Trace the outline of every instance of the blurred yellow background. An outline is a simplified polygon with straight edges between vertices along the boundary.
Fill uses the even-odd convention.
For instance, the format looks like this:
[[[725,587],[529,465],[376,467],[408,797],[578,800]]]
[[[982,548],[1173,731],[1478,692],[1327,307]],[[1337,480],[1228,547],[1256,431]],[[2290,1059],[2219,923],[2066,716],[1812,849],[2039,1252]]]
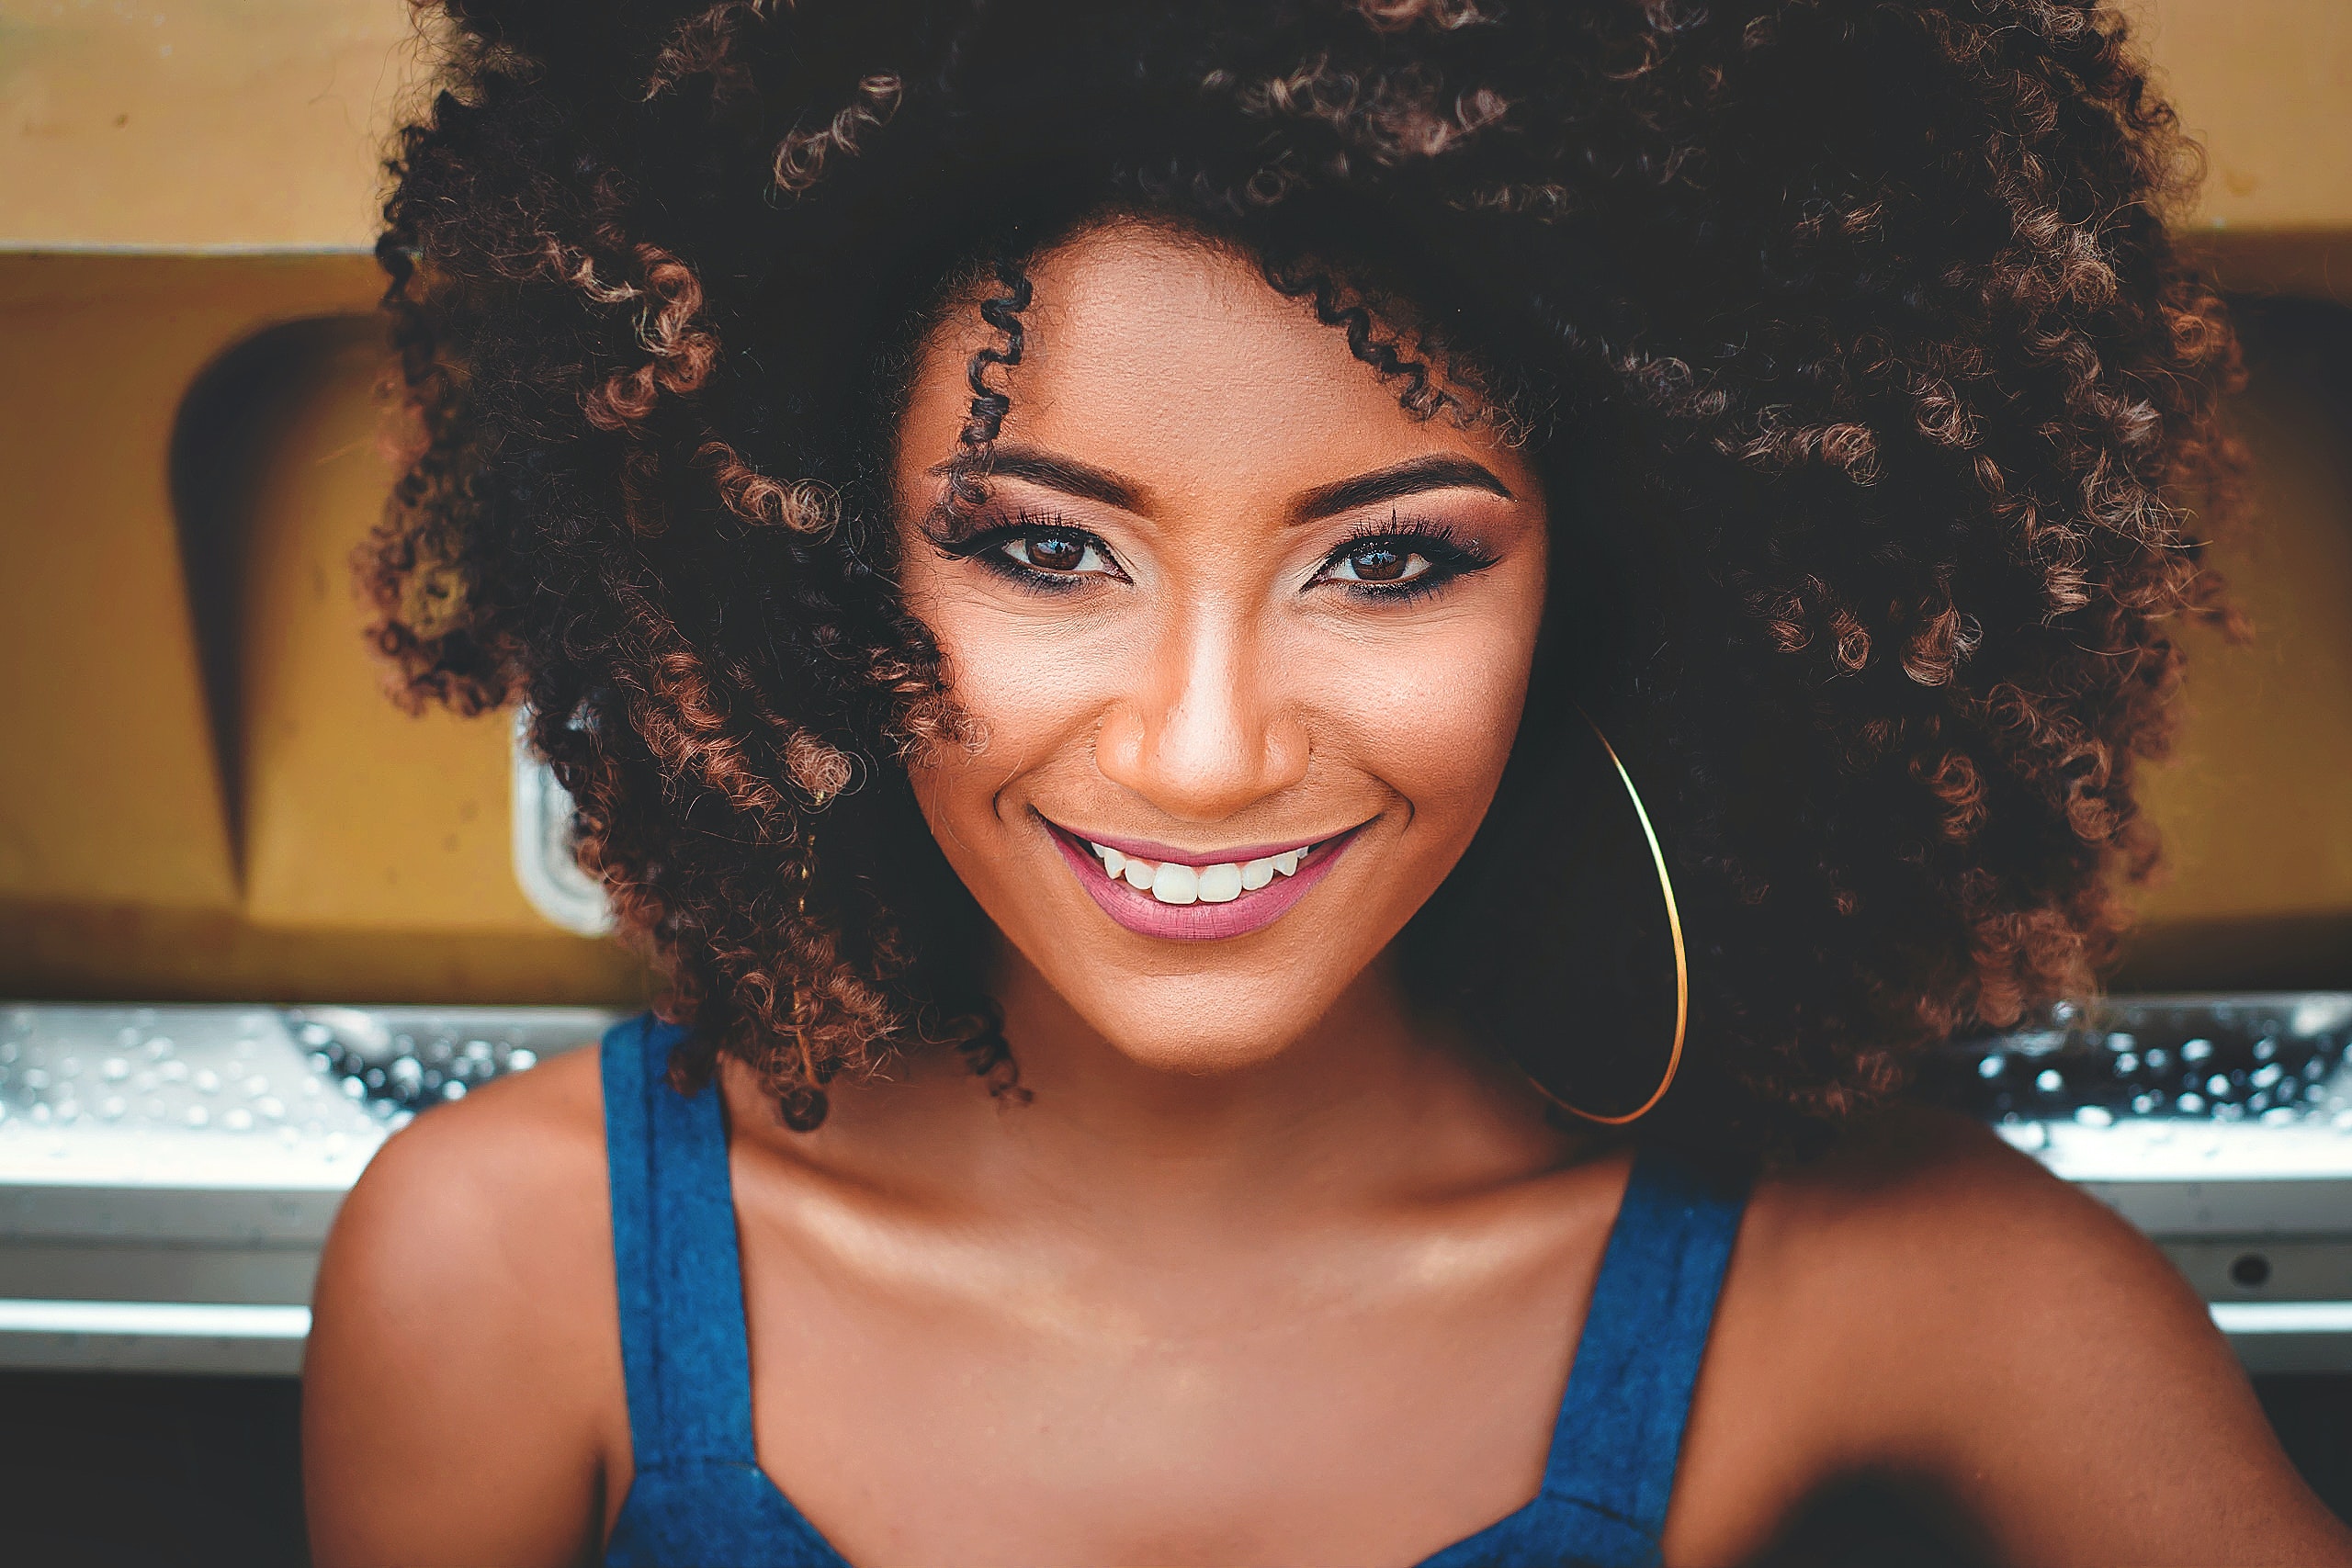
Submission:
[[[609,943],[560,932],[524,900],[511,872],[506,723],[404,716],[379,698],[346,564],[389,479],[374,445],[373,221],[389,127],[418,105],[424,47],[401,0],[181,0],[170,6],[0,0],[0,996],[629,1003],[647,992],[643,968]],[[2222,558],[2262,637],[2247,650],[2199,647],[2184,754],[2148,792],[2174,852],[2121,983],[2144,988],[2352,985],[2352,383],[2307,354],[2266,361],[2260,333],[2245,423],[2260,457],[2267,513]],[[2352,13],[2347,0],[2139,0],[2129,7],[2211,167],[2203,207],[2185,222],[2234,288],[2283,308],[2249,324],[2296,341],[2352,328]]]

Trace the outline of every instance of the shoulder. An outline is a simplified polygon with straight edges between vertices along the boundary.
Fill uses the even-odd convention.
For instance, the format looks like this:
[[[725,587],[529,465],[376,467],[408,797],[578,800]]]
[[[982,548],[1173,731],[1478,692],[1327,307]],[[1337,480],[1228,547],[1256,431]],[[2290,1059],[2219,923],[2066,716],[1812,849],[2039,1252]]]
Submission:
[[[1996,1302],[2020,1305],[2046,1297],[2078,1302],[2098,1295],[2152,1293],[2203,1322],[2195,1299],[2154,1248],[2111,1210],[2018,1151],[1980,1123],[1951,1112],[1905,1106],[1858,1125],[1818,1159],[1767,1177],[1757,1185],[1746,1235],[1759,1264],[1786,1267],[1817,1278],[1825,1270],[1891,1290],[1917,1290],[1922,1309],[1937,1299],[1962,1312]]]
[[[1838,1356],[1853,1371],[1869,1370],[1880,1398],[1860,1402],[1893,1424],[1951,1417],[1983,1401],[1966,1396],[2010,1380],[2071,1388],[2111,1364],[2122,1347],[2143,1363],[2154,1359],[2234,1378],[2234,1364],[2199,1300],[2152,1244],[2104,1204],[2058,1178],[1979,1124],[1950,1113],[1905,1107],[1857,1127],[1821,1158],[1759,1181],[1742,1238],[1744,1260],[1767,1301],[1817,1325],[1835,1324]]]
[[[1745,1221],[1719,1325],[1725,1382],[1744,1406],[1769,1400],[1806,1460],[1785,1478],[1797,1490],[1858,1470],[1895,1468],[1929,1481],[1981,1524],[2001,1560],[2345,1562],[2343,1536],[2287,1465],[2233,1354],[2198,1297],[2157,1249],[2120,1216],[1964,1117],[1905,1108],[1854,1128],[1823,1157],[1759,1181]]]
[[[399,1560],[554,1562],[576,1559],[601,1477],[626,1446],[626,1406],[619,1365],[597,1050],[583,1048],[424,1114],[386,1142],[345,1203],[322,1257],[305,1366],[305,1465],[315,1552],[322,1562]]]
[[[602,1098],[596,1049],[570,1052],[529,1071],[492,1084],[462,1101],[435,1109],[388,1139],[343,1205],[329,1246],[328,1267],[393,1275],[382,1283],[420,1280],[456,1285],[490,1264],[529,1257],[554,1259],[591,1240],[604,1227],[606,1199]],[[496,1290],[495,1278],[470,1281],[481,1289]]]
[[[2000,1381],[2048,1375],[2071,1383],[2086,1352],[2098,1363],[2120,1339],[2171,1347],[2205,1366],[2228,1356],[2198,1301],[2160,1254],[2119,1216],[1966,1117],[1905,1106],[1848,1129],[1826,1153],[1759,1178],[1747,1205],[1716,1325],[1715,1356],[1738,1383],[1768,1386],[1803,1429],[1821,1438],[1821,1464],[1833,1469],[1918,1439],[1924,1427],[1964,1418]]]
[[[526,1072],[512,1074],[481,1088],[465,1099],[427,1111],[389,1139],[354,1191],[397,1185],[428,1188],[452,1176],[482,1177],[496,1175],[531,1181],[554,1159],[573,1175],[583,1163],[601,1173],[603,1157],[603,1103],[600,1047],[591,1044],[559,1054]]]

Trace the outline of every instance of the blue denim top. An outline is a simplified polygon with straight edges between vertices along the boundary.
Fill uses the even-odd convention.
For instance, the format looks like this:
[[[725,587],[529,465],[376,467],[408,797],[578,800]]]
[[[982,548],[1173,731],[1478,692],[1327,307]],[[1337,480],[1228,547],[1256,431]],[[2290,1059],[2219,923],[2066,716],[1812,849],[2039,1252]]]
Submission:
[[[666,1083],[668,1050],[684,1032],[644,1016],[616,1026],[604,1039],[602,1065],[621,1336],[635,1475],[605,1554],[611,1568],[848,1568],[843,1559],[759,1467],[754,1449],[748,1348],[725,1131],[717,1088],[683,1097]],[[1648,1152],[1636,1159],[1611,1235],[1568,1380],[1539,1495],[1521,1508],[1427,1559],[1420,1568],[1655,1565],[1687,1413],[1745,1197],[1715,1191],[1680,1166]]]

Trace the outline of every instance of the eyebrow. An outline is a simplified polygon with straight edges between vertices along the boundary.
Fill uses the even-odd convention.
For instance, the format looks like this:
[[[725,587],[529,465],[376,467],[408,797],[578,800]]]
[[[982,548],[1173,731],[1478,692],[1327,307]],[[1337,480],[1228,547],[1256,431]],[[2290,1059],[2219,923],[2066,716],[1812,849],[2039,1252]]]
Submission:
[[[1293,503],[1295,520],[1303,523],[1433,490],[1454,488],[1482,489],[1504,499],[1513,499],[1513,492],[1486,467],[1469,458],[1449,455],[1430,455],[1308,491]]]
[[[1430,455],[1307,491],[1292,502],[1293,521],[1301,524],[1435,490],[1464,487],[1483,490],[1506,500],[1514,499],[1513,492],[1486,467],[1469,458],[1452,455]],[[993,452],[986,477],[1016,479],[1142,515],[1149,515],[1141,488],[1114,471],[1031,446],[1000,446]],[[934,466],[933,473],[946,473],[950,464]]]
[[[1036,448],[1007,445],[995,447],[982,478],[1017,479],[1141,515],[1147,514],[1142,490],[1114,472]],[[933,474],[947,474],[953,464],[942,464],[933,468]]]

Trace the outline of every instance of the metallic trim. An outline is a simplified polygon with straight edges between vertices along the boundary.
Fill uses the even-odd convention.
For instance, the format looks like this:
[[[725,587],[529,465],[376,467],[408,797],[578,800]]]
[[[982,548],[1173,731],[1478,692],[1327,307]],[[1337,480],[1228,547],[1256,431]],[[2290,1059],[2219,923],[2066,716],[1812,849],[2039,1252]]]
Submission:
[[[596,1037],[612,1015],[590,1009],[376,1007],[119,1006],[0,1003],[0,1366],[287,1376],[300,1371],[316,1253],[344,1194],[384,1137],[415,1112]],[[2252,1372],[2352,1371],[2352,1064],[2334,1057],[2324,1097],[2290,1121],[2121,1115],[2104,1127],[2074,1121],[2019,1121],[1998,1129],[2011,1143],[2115,1209],[2167,1253],[2211,1303],[2211,1318]],[[2117,1011],[2177,1007],[2221,1021],[2251,1008],[2287,1032],[2352,1028],[2352,993],[2109,1000]],[[2031,1053],[2033,1038],[2009,1035],[2001,1048]]]
[[[2323,1333],[2352,1335],[2352,1301],[2216,1303],[2210,1309],[2217,1326],[2233,1335],[2270,1335],[2294,1333]]]
[[[2352,1302],[2213,1303],[2209,1309],[2215,1324],[2226,1336],[2248,1373],[2352,1372]]]
[[[0,1334],[40,1334],[264,1339],[299,1342],[306,1338],[311,1325],[311,1308],[300,1304],[0,1299]]]

